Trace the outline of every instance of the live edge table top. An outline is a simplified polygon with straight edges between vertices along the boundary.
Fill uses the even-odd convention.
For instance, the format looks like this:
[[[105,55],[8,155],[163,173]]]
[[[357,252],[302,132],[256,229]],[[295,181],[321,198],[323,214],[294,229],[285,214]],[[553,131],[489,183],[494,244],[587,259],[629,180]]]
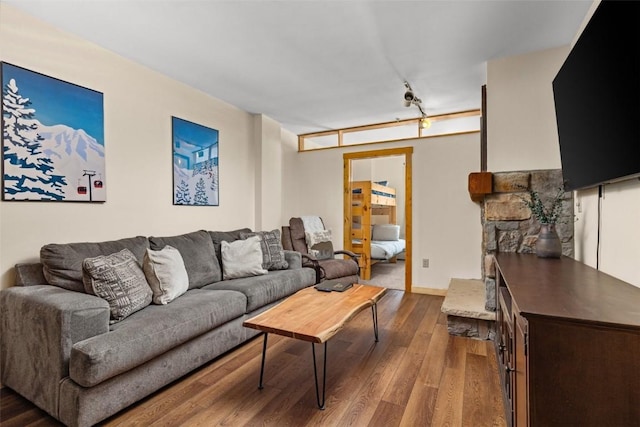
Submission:
[[[367,285],[355,284],[345,292],[324,292],[318,291],[313,287],[305,288],[286,299],[281,303],[258,315],[244,322],[243,325],[246,327],[314,343],[324,343],[332,337],[351,319],[362,310],[377,303],[386,292],[386,288]]]

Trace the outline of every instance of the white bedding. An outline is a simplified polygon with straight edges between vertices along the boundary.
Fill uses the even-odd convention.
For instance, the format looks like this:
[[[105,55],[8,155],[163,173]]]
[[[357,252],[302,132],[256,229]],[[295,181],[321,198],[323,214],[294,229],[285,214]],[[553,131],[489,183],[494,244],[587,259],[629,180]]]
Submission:
[[[400,240],[388,241],[379,241],[375,240],[371,241],[371,253],[370,255],[372,259],[381,259],[388,260],[393,257],[405,250],[405,239],[398,239]],[[359,241],[354,240],[354,244]]]

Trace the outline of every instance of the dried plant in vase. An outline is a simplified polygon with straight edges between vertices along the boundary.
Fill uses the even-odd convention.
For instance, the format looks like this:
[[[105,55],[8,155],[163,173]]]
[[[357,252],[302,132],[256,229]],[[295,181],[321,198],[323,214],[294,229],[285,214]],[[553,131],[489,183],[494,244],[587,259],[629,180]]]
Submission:
[[[555,226],[559,220],[562,210],[562,203],[564,198],[565,192],[563,188],[559,186],[558,190],[549,207],[545,206],[538,192],[530,188],[525,189],[530,198],[521,197],[522,200],[530,210],[534,218],[539,222],[541,226],[535,248],[536,256],[544,258],[560,258],[562,254],[562,245],[558,236]]]
[[[551,205],[548,209],[541,199],[538,192],[530,188],[526,190],[530,197],[531,198],[520,197],[531,211],[532,215],[538,220],[540,224],[555,224],[558,222],[562,209],[562,203],[564,198],[565,192],[563,188],[559,187],[557,192],[552,201]]]

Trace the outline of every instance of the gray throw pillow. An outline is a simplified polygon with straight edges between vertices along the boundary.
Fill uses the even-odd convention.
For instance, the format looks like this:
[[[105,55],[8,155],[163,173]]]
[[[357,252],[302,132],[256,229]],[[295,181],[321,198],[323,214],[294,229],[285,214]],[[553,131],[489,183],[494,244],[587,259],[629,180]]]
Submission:
[[[280,270],[288,268],[288,264],[285,258],[284,251],[280,235],[280,230],[276,229],[270,231],[263,231],[252,233],[243,233],[239,236],[244,239],[254,236],[258,236],[260,238],[261,248],[263,257],[262,268],[268,270]]]
[[[200,288],[206,285],[222,280],[222,274],[219,262],[216,256],[213,243],[209,234],[203,230],[176,236],[166,237],[149,237],[151,249],[156,250],[160,250],[168,245],[177,249],[181,254],[189,279],[189,289]]]
[[[152,300],[152,291],[147,282],[143,271],[132,252],[126,248],[119,252],[110,255],[88,258],[83,261],[84,280],[86,284],[92,288],[95,295],[107,301],[110,308],[110,323],[118,322],[135,312],[149,305]]]

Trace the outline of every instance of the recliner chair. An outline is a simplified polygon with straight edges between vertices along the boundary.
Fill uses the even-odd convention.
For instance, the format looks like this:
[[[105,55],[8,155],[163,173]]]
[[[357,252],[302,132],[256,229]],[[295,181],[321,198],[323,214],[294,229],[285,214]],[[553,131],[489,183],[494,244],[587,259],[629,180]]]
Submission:
[[[321,282],[340,283],[358,283],[359,277],[359,272],[358,255],[350,251],[344,250],[330,250],[330,254],[323,253],[326,258],[320,259],[309,253],[305,232],[304,224],[301,218],[294,217],[290,219],[289,226],[282,226],[282,242],[284,250],[291,250],[299,252],[303,258],[303,266],[315,268],[316,272],[316,284]],[[336,255],[346,255],[351,258],[335,258]]]

